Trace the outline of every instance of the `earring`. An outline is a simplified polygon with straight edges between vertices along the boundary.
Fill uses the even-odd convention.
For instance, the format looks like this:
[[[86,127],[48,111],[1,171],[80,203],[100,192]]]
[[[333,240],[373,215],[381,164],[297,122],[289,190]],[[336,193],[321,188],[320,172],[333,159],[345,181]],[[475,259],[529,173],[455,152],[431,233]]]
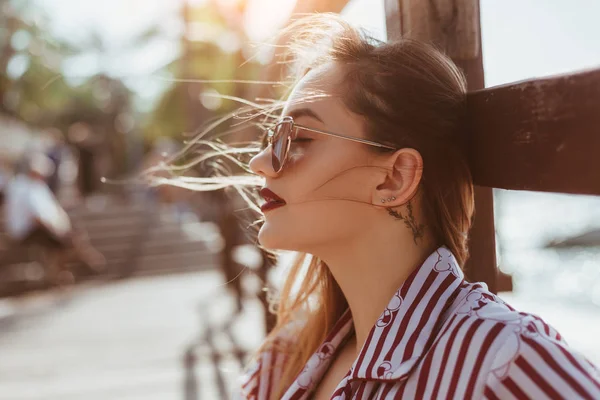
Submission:
[[[381,203],[385,203],[387,201],[385,199],[381,199]]]
[[[392,196],[392,197],[387,199],[388,202],[396,200],[396,198]]]

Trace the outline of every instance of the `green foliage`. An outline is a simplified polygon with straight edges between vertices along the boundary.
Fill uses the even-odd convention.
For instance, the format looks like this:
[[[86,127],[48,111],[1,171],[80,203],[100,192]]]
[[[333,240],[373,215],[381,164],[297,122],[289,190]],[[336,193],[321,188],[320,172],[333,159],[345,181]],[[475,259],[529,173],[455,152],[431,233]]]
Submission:
[[[165,72],[172,76],[185,79],[181,81],[175,81],[162,97],[144,125],[143,134],[146,141],[152,141],[158,137],[165,136],[181,139],[183,133],[196,130],[209,119],[217,115],[222,115],[240,105],[235,101],[223,99],[220,106],[215,110],[206,109],[199,98],[186,99],[188,87],[193,91],[215,91],[224,96],[244,97],[248,84],[236,84],[233,80],[255,80],[259,78],[260,65],[253,62],[247,62],[242,53],[242,49],[232,52],[225,51],[219,43],[226,34],[232,40],[238,40],[241,45],[248,41],[241,27],[233,28],[228,21],[232,18],[225,18],[216,6],[209,4],[205,6],[190,9],[188,17],[191,35],[181,43],[184,50],[179,57],[165,68]],[[193,83],[193,79],[213,82]]]
[[[68,85],[60,69],[62,61],[67,57],[77,54],[77,50],[74,46],[49,35],[44,15],[32,22],[27,16],[28,7],[12,8],[7,14],[0,17],[0,24],[5,25],[4,36],[5,40],[0,45],[0,112],[6,113],[24,121],[30,125],[42,127],[48,126],[69,105],[79,89]],[[13,77],[15,59],[26,62],[19,76]],[[16,36],[24,40],[17,41],[18,46],[14,46]]]
[[[27,14],[31,7],[22,6],[17,9],[9,16],[0,16],[0,113],[10,114],[35,127],[45,128],[51,126],[66,132],[73,122],[83,121],[95,127],[94,132],[102,132],[102,137],[112,143],[121,143],[124,139],[123,133],[115,130],[115,119],[122,111],[140,118],[140,114],[132,109],[134,96],[120,80],[102,74],[78,82],[66,75],[62,67],[65,60],[83,54],[106,54],[111,51],[100,35],[88,31],[79,38],[77,44],[63,41],[51,36],[44,16],[32,22]],[[144,120],[135,133],[150,142],[162,135],[182,139],[182,133],[196,129],[215,115],[221,115],[238,106],[236,102],[224,99],[215,109],[205,107],[198,93],[209,90],[223,95],[244,97],[250,85],[233,83],[232,80],[255,80],[259,78],[260,65],[246,60],[241,49],[236,49],[236,44],[248,43],[242,28],[236,21],[241,21],[243,10],[239,10],[239,15],[227,14],[210,2],[204,6],[189,9],[185,19],[189,21],[191,35],[173,44],[182,48],[178,56],[161,71],[157,71],[155,75],[216,81],[197,85],[175,80],[161,95],[153,109],[142,116]],[[126,53],[166,34],[157,23],[120,46],[118,51]],[[28,61],[25,71],[15,79],[7,75],[8,64],[15,55],[25,56]],[[10,39],[18,30],[26,32],[29,42],[21,48],[15,49],[10,45]],[[108,85],[111,93],[110,100],[104,99],[102,85]],[[194,88],[196,95],[188,100],[189,86]]]
[[[184,99],[182,92],[182,88],[181,83],[173,86],[164,93],[158,105],[153,112],[149,115],[143,128],[143,134],[146,141],[152,142],[157,138],[162,136],[175,137],[180,137],[186,129],[185,125],[186,117]]]

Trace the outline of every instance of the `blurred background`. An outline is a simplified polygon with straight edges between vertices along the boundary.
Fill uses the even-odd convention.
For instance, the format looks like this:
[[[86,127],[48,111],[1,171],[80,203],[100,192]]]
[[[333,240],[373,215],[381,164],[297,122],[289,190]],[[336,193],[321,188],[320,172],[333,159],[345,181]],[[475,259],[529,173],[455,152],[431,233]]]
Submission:
[[[205,194],[167,186],[152,187],[141,182],[108,185],[100,179],[119,180],[158,164],[177,152],[199,127],[214,118],[238,107],[226,95],[251,99],[278,95],[273,86],[231,82],[280,79],[280,67],[274,63],[274,49],[258,46],[272,37],[297,12],[336,11],[382,40],[386,38],[384,0],[105,0],[99,3],[70,0],[0,0],[0,191],[3,204],[0,216],[0,399],[228,399],[247,355],[260,343],[271,320],[264,313],[265,296],[261,289],[266,280],[277,281],[282,272],[256,247],[236,219],[245,206],[221,191]],[[498,257],[502,271],[512,276],[513,291],[500,294],[518,308],[539,314],[556,327],[572,346],[600,364],[600,198],[495,190]],[[600,66],[600,3],[593,0],[480,0],[486,87],[527,79]],[[204,171],[191,169],[185,173],[198,176]],[[246,137],[255,138],[257,133],[249,130]]]

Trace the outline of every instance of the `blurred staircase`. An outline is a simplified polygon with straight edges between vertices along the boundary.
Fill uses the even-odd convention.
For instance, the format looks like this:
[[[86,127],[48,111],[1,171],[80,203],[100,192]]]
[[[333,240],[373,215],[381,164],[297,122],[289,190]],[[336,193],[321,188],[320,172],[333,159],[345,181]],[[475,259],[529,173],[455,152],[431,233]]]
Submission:
[[[141,202],[126,203],[116,197],[108,196],[96,196],[87,200],[85,204],[69,211],[73,224],[87,232],[91,244],[106,257],[108,265],[107,273],[100,278],[122,278],[152,275],[190,272],[204,270],[216,267],[222,240],[216,225],[209,222],[199,222],[189,214],[179,218],[168,208]],[[10,291],[22,291],[24,286],[33,288],[40,285],[43,277],[43,270],[32,254],[28,254],[24,249],[12,250],[2,231],[0,241],[0,267],[0,297],[11,287]],[[83,266],[71,264],[80,281],[96,278],[87,275]]]

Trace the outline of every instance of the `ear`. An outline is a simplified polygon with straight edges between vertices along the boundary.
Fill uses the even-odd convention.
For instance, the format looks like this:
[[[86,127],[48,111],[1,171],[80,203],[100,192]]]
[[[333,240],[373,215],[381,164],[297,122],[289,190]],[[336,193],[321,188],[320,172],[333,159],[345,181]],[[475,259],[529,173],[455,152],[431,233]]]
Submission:
[[[395,152],[388,160],[387,168],[388,172],[385,176],[383,181],[376,188],[373,193],[373,204],[378,205],[384,205],[387,207],[394,207],[402,205],[408,202],[415,194],[422,179],[423,167],[423,161],[421,155],[417,150],[409,148],[403,148]],[[392,198],[396,199],[389,201],[387,200]],[[385,202],[381,202],[382,198]]]

